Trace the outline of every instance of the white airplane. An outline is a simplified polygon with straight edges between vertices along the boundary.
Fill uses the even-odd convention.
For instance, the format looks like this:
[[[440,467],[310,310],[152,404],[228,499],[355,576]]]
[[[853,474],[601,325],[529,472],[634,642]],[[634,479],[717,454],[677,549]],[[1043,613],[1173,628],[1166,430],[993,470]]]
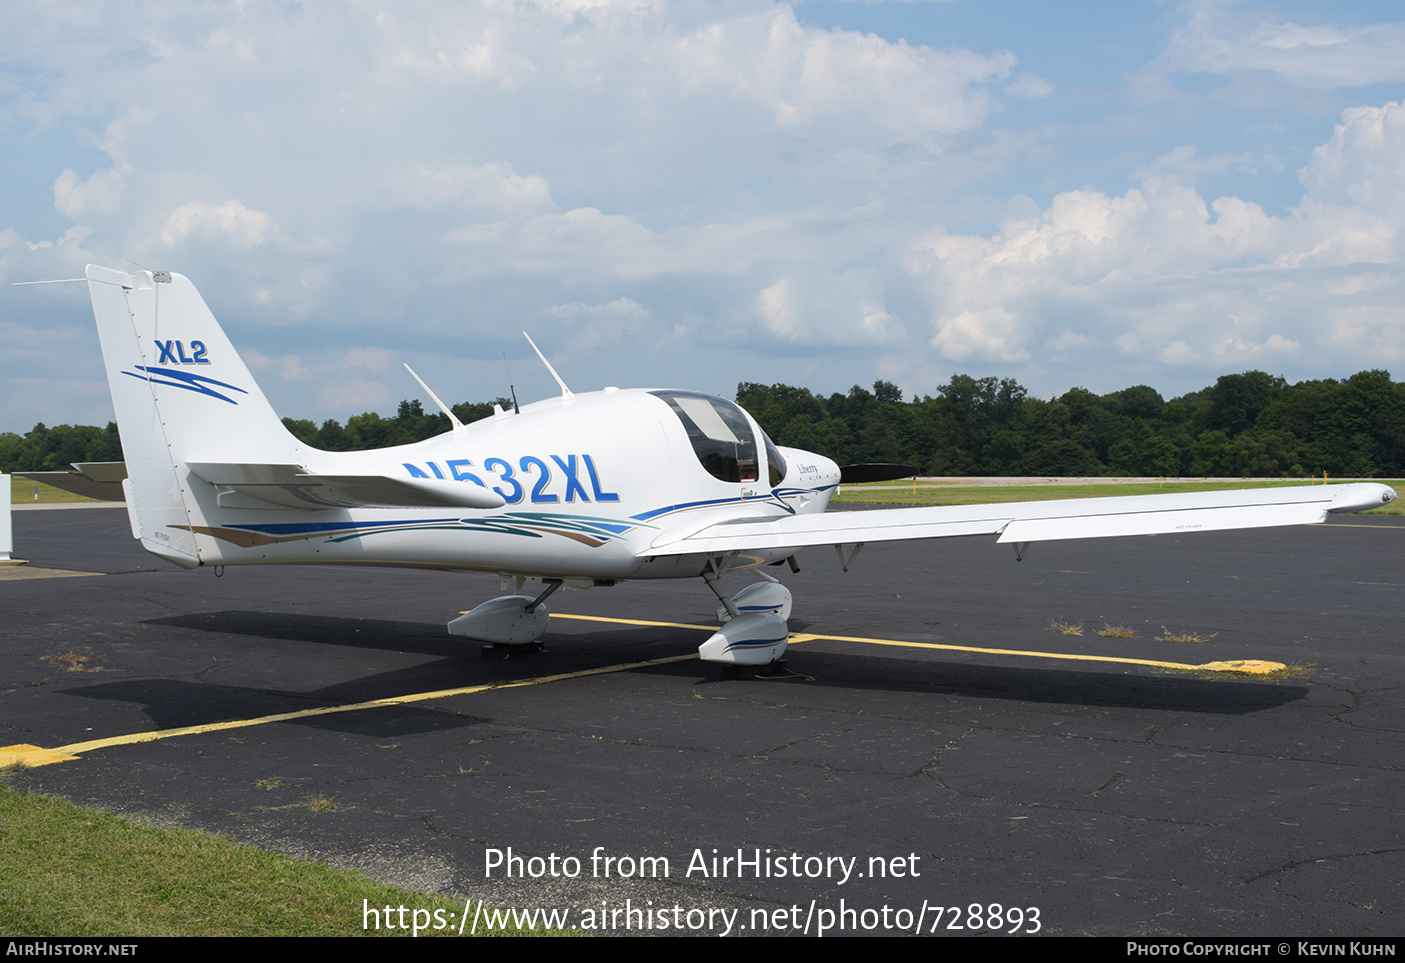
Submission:
[[[452,431],[412,445],[341,454],[312,449],[286,430],[190,280],[174,273],[142,271],[132,274],[90,265],[86,272],[126,462],[123,486],[133,535],[150,552],[184,568],[250,564],[357,564],[499,573],[503,586],[541,579],[543,592],[495,597],[448,623],[449,633],[497,646],[527,646],[541,639],[549,619],[545,599],[562,586],[610,586],[630,579],[701,578],[718,597],[720,629],[699,647],[704,661],[760,666],[779,661],[787,646],[791,593],[759,567],[792,559],[798,549],[834,545],[846,570],[864,544],[963,535],[994,535],[1021,554],[1032,541],[1231,529],[1322,522],[1328,514],[1376,508],[1396,497],[1387,485],[1360,484],[832,513],[825,510],[843,476],[839,465],[822,455],[774,445],[748,413],[724,399],[684,390],[618,388],[574,395],[547,362],[562,394],[464,426],[429,392],[451,419]],[[761,577],[735,594],[723,589],[722,578],[738,571]]]

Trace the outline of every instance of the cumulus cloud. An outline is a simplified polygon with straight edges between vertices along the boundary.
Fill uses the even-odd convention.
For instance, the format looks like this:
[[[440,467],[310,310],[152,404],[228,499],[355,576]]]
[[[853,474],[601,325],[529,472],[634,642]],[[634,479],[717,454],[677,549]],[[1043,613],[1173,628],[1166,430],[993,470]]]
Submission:
[[[852,268],[836,274],[817,268],[779,279],[762,290],[757,297],[755,308],[765,330],[776,340],[809,346],[836,345],[875,347],[895,344],[906,336],[902,323],[886,309],[881,275],[872,268]]]
[[[674,46],[677,68],[686,86],[693,90],[721,88],[768,111],[784,127],[811,125],[836,116],[907,138],[960,131],[978,125],[993,106],[983,84],[1007,79],[1017,59],[1006,50],[986,56],[967,50],[937,51],[849,31],[826,31],[800,26],[790,6],[780,6],[754,14],[715,21],[679,40]],[[1033,76],[1019,80],[1020,96],[1039,96],[1046,85]]]
[[[1310,196],[1323,202],[1343,206],[1354,205],[1379,210],[1383,204],[1396,224],[1405,223],[1405,156],[1401,151],[1405,144],[1405,109],[1399,101],[1379,106],[1358,106],[1345,111],[1330,140],[1313,151],[1309,165],[1300,172],[1300,177]]]
[[[1000,306],[989,306],[974,310],[966,310],[944,317],[929,344],[942,356],[960,362],[979,361],[1023,362],[1031,356],[1024,344],[1027,334],[1027,326],[1018,315]]]
[[[1007,221],[994,236],[932,234],[923,239],[910,267],[930,281],[934,349],[952,360],[1021,361],[1038,342],[1056,351],[1073,345],[1066,318],[1079,318],[1078,337],[1108,339],[1127,358],[1211,370],[1292,359],[1309,343],[1336,352],[1377,351],[1378,357],[1399,358],[1402,313],[1389,296],[1401,292],[1401,232],[1405,227],[1400,158],[1405,155],[1405,115],[1398,103],[1346,110],[1330,141],[1317,149],[1300,176],[1308,192],[1286,216],[1269,216],[1256,204],[1231,196],[1208,201],[1177,177],[1150,174],[1119,197],[1089,190],[1061,192],[1038,217]],[[1369,290],[1373,307],[1360,302]]]
[[[176,244],[192,236],[227,240],[240,248],[250,248],[277,238],[278,228],[272,217],[264,212],[250,209],[238,200],[229,200],[216,204],[193,202],[182,205],[169,214],[161,230],[160,239],[168,245]]]
[[[111,166],[95,170],[87,178],[81,178],[70,167],[63,170],[53,183],[54,208],[60,213],[73,221],[83,221],[97,216],[117,214],[121,208],[121,197],[127,176],[132,172],[123,144],[129,122],[140,121],[143,114],[138,110],[129,110],[127,114],[112,121],[100,137],[84,130],[78,132],[83,140],[88,140],[111,159]]]
[[[1275,333],[1260,343],[1231,336],[1195,347],[1183,340],[1175,340],[1163,346],[1158,355],[1159,360],[1166,365],[1227,370],[1277,365],[1297,354],[1301,347],[1298,343]]]
[[[223,322],[250,325],[279,410],[339,418],[391,393],[375,380],[408,353],[473,366],[525,348],[515,332],[544,323],[567,350],[592,352],[591,372],[604,383],[697,382],[726,391],[737,377],[806,381],[822,391],[908,370],[930,391],[957,365],[1017,376],[1082,360],[1104,372],[1132,363],[1163,371],[1236,363],[1358,366],[1400,356],[1400,255],[1405,155],[1398,104],[1369,105],[1308,116],[1255,110],[1238,129],[1273,133],[1202,138],[1143,111],[1136,144],[1110,143],[1109,159],[1075,168],[1063,162],[1135,99],[1119,76],[1058,72],[1080,54],[1041,59],[1041,39],[1012,29],[1006,51],[958,24],[934,46],[905,41],[891,24],[916,8],[821,10],[759,0],[514,0],[510,2],[301,5],[262,0],[195,8],[138,0],[89,7],[37,6],[0,37],[5,88],[0,124],[13,222],[0,223],[0,274],[17,279],[73,276],[84,262],[169,267],[193,278]],[[1312,94],[1400,76],[1400,24],[1354,25],[1344,16],[1296,24],[1241,4],[1197,2],[1143,19],[1165,50],[1141,66],[1175,93],[1174,70]],[[1311,154],[1288,200],[1249,193],[1253,174]],[[887,33],[833,26],[881,21]],[[90,322],[55,312],[72,333]],[[319,378],[340,386],[318,397]]]
[[[80,179],[72,169],[65,169],[53,183],[54,207],[63,215],[77,221],[99,214],[114,214],[120,210],[123,184],[122,174],[114,168],[105,168],[94,172],[85,179]]]

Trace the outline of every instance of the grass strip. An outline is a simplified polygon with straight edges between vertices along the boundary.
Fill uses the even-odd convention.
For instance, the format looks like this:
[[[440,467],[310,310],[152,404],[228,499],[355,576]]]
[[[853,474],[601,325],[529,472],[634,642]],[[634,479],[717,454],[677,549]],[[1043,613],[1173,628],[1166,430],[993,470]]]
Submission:
[[[10,474],[11,504],[15,506],[30,504],[79,503],[100,502],[100,500],[71,493],[47,484]]]
[[[970,486],[948,484],[934,485],[920,481],[915,494],[910,480],[862,485],[845,485],[831,501],[836,503],[907,505],[911,506],[983,504],[1093,497],[1225,490],[1266,487],[1286,487],[1307,484],[1303,479],[1290,480],[1210,482],[1120,483],[1115,481],[1065,485],[1027,485],[1023,484]],[[98,500],[69,493],[45,484],[11,475],[12,505],[36,504],[34,489],[38,488],[37,504],[93,502]],[[1405,515],[1405,498],[1368,514]],[[1401,480],[1380,480],[1400,491]]]
[[[0,784],[0,932],[51,937],[234,936],[363,936],[363,908],[406,907],[407,926],[413,909],[439,911],[456,928],[465,903],[374,882],[361,874],[273,854],[214,835],[189,830],[159,828]],[[488,935],[518,935],[513,929]],[[379,932],[407,935],[398,928]]]
[[[945,506],[1100,497],[1179,493],[1302,486],[1304,480],[1262,481],[1245,480],[1224,482],[1119,483],[1115,482],[1056,485],[923,486],[920,481],[915,493],[910,482],[904,484],[844,485],[832,499],[832,503],[877,504],[919,506]],[[1388,505],[1365,514],[1405,515],[1405,499],[1398,499]],[[1402,483],[1397,480],[1381,480],[1399,491]]]

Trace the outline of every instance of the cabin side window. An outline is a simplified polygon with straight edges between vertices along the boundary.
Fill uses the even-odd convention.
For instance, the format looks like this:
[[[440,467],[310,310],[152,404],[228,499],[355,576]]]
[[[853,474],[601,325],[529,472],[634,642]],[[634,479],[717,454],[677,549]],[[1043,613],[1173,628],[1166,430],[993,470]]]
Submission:
[[[775,444],[763,430],[762,434],[767,455],[768,473],[771,488],[774,489],[779,486],[784,479],[788,471],[788,465]]]

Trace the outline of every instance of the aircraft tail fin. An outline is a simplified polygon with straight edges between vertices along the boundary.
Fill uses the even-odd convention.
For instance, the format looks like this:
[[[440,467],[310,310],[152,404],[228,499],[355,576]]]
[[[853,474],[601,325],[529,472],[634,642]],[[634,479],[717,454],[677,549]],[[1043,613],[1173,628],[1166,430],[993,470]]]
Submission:
[[[124,486],[133,533],[146,549],[187,569],[201,564],[201,550],[192,529],[201,524],[202,511],[192,491],[189,462],[212,461],[289,462],[300,444],[284,427],[192,283],[180,274],[144,271],[130,274],[89,264],[86,273],[128,473]]]

